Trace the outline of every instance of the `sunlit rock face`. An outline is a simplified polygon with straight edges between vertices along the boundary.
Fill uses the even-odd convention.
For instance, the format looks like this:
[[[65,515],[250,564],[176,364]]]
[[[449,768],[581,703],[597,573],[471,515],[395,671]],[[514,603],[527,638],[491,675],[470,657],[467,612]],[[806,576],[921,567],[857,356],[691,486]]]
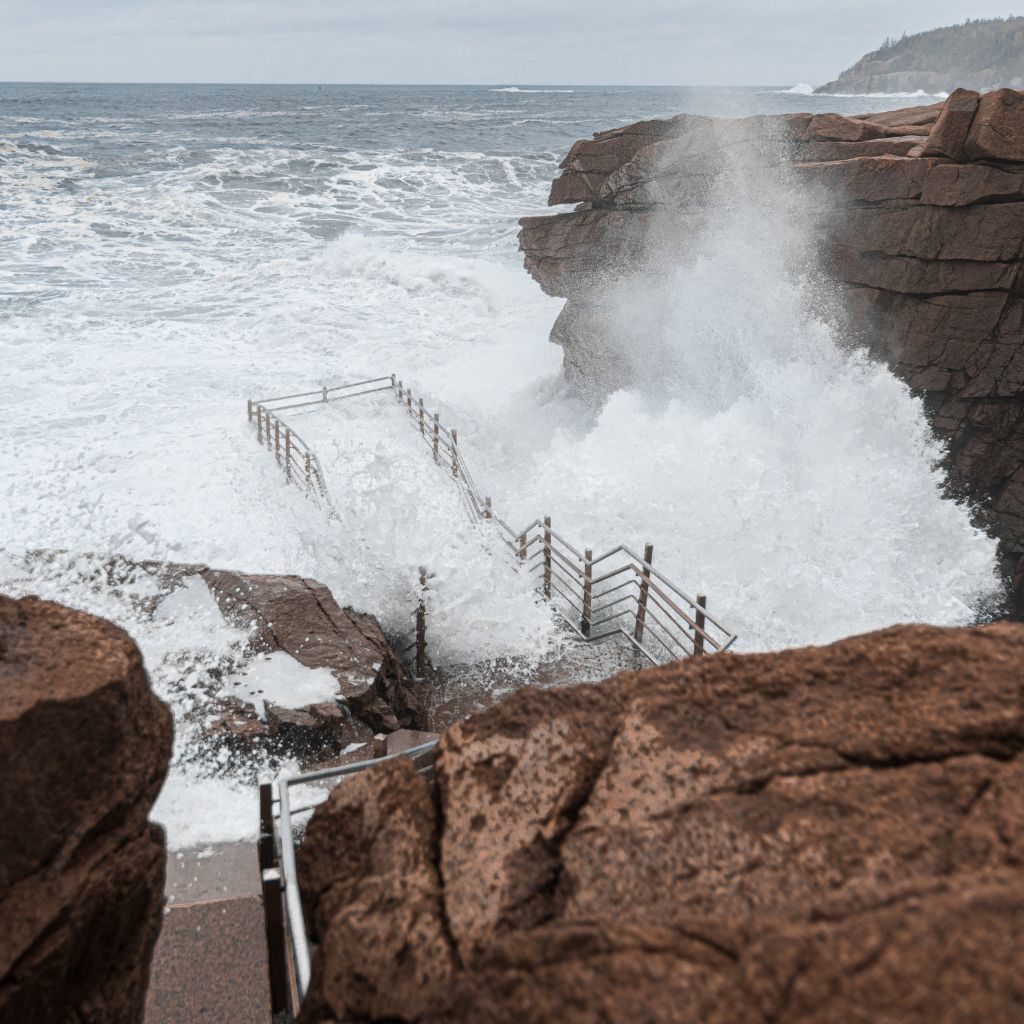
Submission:
[[[669,370],[683,349],[709,356],[681,361],[687,380],[714,381],[723,368],[721,335],[749,334],[744,353],[727,353],[726,368],[757,354],[757,334],[799,337],[811,319],[825,324],[832,343],[843,350],[862,345],[924,398],[932,427],[947,446],[952,489],[980,503],[1002,545],[1005,567],[1011,572],[1024,551],[1024,278],[1024,94],[1006,89],[982,95],[959,89],[943,104],[847,118],[836,114],[760,117],[728,122],[689,115],[626,126],[574,144],[551,191],[550,204],[577,203],[573,212],[523,219],[520,240],[527,268],[547,293],[568,299],[550,337],[564,348],[566,375],[583,390],[602,394]],[[794,298],[780,319],[779,296],[792,289]]]
[[[897,627],[832,644],[765,655],[714,655],[570,689],[522,691],[449,730],[441,739],[435,788],[407,762],[383,763],[338,787],[314,815],[299,854],[300,883],[318,948],[302,1021],[565,1021],[794,1024],[886,1020],[909,1024],[1015,1023],[1024,993],[1024,881],[1022,877],[1024,705],[1024,626],[1004,623],[975,629]]]
[[[18,600],[0,596],[0,935],[0,1022],[141,1023],[150,961],[160,928],[165,866],[164,829],[146,821],[167,772],[171,751],[171,712],[152,694],[139,650],[124,631],[99,618],[30,597]]]

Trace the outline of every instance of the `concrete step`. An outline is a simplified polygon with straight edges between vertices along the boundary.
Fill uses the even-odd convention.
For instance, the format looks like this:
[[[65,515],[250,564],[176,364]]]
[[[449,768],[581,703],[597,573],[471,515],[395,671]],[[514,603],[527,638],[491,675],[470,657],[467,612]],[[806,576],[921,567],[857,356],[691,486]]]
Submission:
[[[166,888],[168,902],[152,965],[144,1024],[270,1024],[271,1010],[264,917],[255,844],[217,844],[169,854]]]

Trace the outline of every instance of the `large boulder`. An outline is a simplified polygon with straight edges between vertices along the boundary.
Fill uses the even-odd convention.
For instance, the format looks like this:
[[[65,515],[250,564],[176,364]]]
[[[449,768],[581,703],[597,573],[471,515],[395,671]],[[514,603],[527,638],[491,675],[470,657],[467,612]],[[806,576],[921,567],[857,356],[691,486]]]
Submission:
[[[128,1024],[141,1022],[151,956],[160,927],[165,865],[164,832],[146,819],[165,777],[171,752],[171,713],[151,692],[138,648],[123,631],[98,618],[30,597],[19,601],[0,596],[0,959],[0,1023]]]
[[[944,156],[959,161],[964,155],[964,151],[973,121],[979,105],[980,94],[972,90],[957,89],[949,97],[931,130],[923,154],[927,156]]]
[[[521,220],[520,241],[527,269],[547,293],[568,299],[550,337],[563,348],[566,377],[587,393],[612,391],[629,381],[633,323],[609,297],[619,281],[652,283],[680,262],[705,221],[709,183],[732,167],[755,168],[747,180],[758,184],[775,167],[792,167],[812,206],[826,195],[830,215],[816,219],[821,258],[847,305],[855,343],[864,345],[923,397],[934,430],[945,443],[951,488],[985,510],[988,528],[1000,539],[1004,570],[1009,577],[1024,552],[1024,299],[1024,92],[1003,89],[983,95],[959,88],[941,105],[849,117],[833,114],[777,116],[726,121],[688,115],[624,126],[574,145],[551,189],[551,203],[579,202],[574,211]]]
[[[300,858],[300,877],[320,945],[302,1021],[413,1019],[424,1022],[661,1021],[724,1024],[890,1022],[904,1024],[1010,1024],[1020,1019],[1024,984],[1024,626],[1003,624],[967,630],[897,627],[830,645],[767,655],[715,655],[573,689],[527,690],[449,730],[440,743],[436,796],[409,765],[383,765],[339,786],[313,819]]]
[[[981,95],[964,148],[964,157],[969,160],[1024,162],[1024,92],[1008,89],[1001,89]]]
[[[339,606],[327,586],[314,580],[295,576],[251,574],[195,566],[228,619],[252,627],[251,649],[265,653],[284,651],[308,668],[327,668],[338,682],[338,700],[363,729],[353,726],[347,738],[362,742],[367,739],[366,730],[391,730],[422,723],[425,695],[410,677],[374,616]],[[308,709],[308,714],[329,732],[335,730],[340,711]]]

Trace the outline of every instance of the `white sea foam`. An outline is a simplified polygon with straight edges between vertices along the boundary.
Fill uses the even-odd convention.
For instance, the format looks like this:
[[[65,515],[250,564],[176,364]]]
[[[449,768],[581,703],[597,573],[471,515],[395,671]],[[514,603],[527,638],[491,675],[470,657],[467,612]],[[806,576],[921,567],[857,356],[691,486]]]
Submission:
[[[812,85],[805,83],[800,83],[788,89],[772,91],[777,95],[819,96],[824,99],[863,99],[867,98],[880,100],[909,99],[920,99],[943,100],[949,97],[949,92],[941,91],[932,93],[921,90],[910,92],[878,92],[858,93],[852,92],[818,93]]]
[[[507,87],[500,87],[488,89],[489,92],[504,93],[517,93],[536,94],[553,93],[570,94],[576,91],[572,89],[556,88],[547,89],[525,88],[511,86]]]
[[[286,708],[300,708],[310,705],[335,701],[338,690],[337,681],[328,668],[309,669],[283,650],[254,658],[234,681],[226,692],[254,706],[259,717],[265,720],[267,703]]]
[[[786,275],[790,237],[771,216],[728,202],[673,284],[630,315],[636,349],[650,371],[596,410],[573,398],[560,379],[561,352],[546,339],[561,302],[545,296],[518,266],[515,218],[541,210],[558,154],[539,142],[519,157],[484,152],[475,122],[453,143],[331,145],[322,135],[299,149],[253,133],[252,117],[232,143],[211,120],[212,135],[195,138],[187,118],[153,130],[134,117],[83,117],[80,139],[61,139],[59,155],[20,149],[0,154],[5,215],[0,227],[0,317],[0,333],[5,439],[0,456],[0,590],[42,593],[119,621],[139,640],[158,690],[177,710],[179,760],[157,811],[177,844],[250,834],[256,823],[251,789],[236,788],[222,766],[198,764],[190,694],[237,670],[246,635],[217,618],[199,587],[166,601],[152,621],[139,616],[133,594],[107,584],[92,562],[71,556],[57,569],[26,576],[19,555],[30,548],[61,548],[311,576],[327,582],[337,599],[376,614],[393,634],[411,629],[420,564],[433,571],[429,636],[433,658],[443,665],[504,654],[539,655],[554,641],[552,620],[486,536],[464,524],[454,492],[387,395],[302,416],[295,424],[320,450],[341,518],[333,521],[289,487],[246,423],[243,400],[395,371],[455,425],[479,484],[514,526],[546,513],[578,543],[655,542],[656,562],[687,588],[702,589],[746,650],[813,642],[901,620],[967,622],[993,581],[993,543],[971,528],[967,511],[940,497],[941,480],[920,404],[887,371],[843,350],[840,338],[808,312],[808,287]],[[113,126],[140,161],[120,176],[103,172],[87,132]]]
[[[851,92],[842,92],[823,94],[831,97],[842,98],[865,98],[889,100],[894,99],[924,99],[943,100],[949,97],[949,92],[945,91],[929,92],[920,89],[915,91],[905,92],[869,92],[865,93]]]

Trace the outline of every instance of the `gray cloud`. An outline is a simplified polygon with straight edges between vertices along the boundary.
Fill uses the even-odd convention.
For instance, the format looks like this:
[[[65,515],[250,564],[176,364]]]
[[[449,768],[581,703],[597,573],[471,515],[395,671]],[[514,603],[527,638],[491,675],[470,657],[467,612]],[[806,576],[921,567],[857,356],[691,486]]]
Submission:
[[[1009,11],[977,0],[914,0],[846,2],[707,0],[593,0],[588,4],[555,4],[547,0],[240,0],[102,0],[4,0],[0,38],[0,80],[53,81],[527,83],[706,85],[783,85],[827,80],[888,37]]]

